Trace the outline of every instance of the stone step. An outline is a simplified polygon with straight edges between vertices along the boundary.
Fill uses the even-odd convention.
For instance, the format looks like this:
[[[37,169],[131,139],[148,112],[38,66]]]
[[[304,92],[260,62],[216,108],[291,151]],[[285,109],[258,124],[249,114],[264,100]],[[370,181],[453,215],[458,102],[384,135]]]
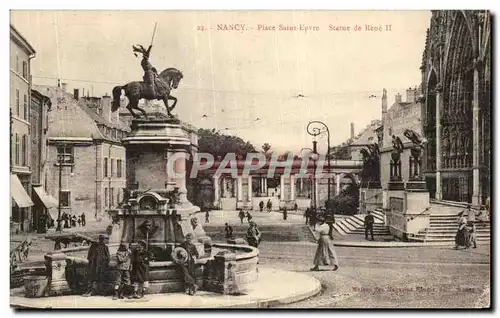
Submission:
[[[453,237],[453,239],[431,238],[429,238],[425,240],[425,242],[448,242],[451,244],[453,244],[455,242]],[[417,237],[415,238],[409,238],[410,241],[419,242],[424,242],[424,239],[423,237]],[[490,242],[490,239],[488,238],[477,238],[477,242]]]
[[[358,228],[363,227],[363,223],[361,223],[358,219],[354,218],[350,218],[345,220],[345,222],[349,224],[353,229],[357,229]]]
[[[347,233],[346,234],[350,232],[350,231],[346,225],[345,225],[343,221],[342,222],[336,223],[339,227],[340,228],[345,232],[343,233]]]
[[[349,217],[348,219],[345,219],[341,221],[346,228],[350,231],[352,231],[359,227],[358,226],[353,224],[349,221]]]
[[[338,226],[338,223],[334,223],[336,224],[333,224],[333,228],[337,233],[341,235],[345,235],[347,234],[342,228]]]

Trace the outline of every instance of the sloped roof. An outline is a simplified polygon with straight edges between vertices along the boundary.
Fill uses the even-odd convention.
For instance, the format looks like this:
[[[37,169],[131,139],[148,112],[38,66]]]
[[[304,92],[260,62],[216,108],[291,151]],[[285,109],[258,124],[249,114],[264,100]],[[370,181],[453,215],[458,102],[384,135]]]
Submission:
[[[377,141],[377,134],[376,130],[381,126],[381,121],[377,120],[374,120],[371,124],[366,127],[358,134],[350,144],[352,146],[360,146],[370,144],[372,144]]]
[[[51,99],[52,104],[52,108],[49,114],[48,132],[47,134],[48,138],[55,137],[63,137],[68,138],[72,137],[83,138],[104,138],[93,119],[79,106],[77,101],[74,100],[70,94],[63,92],[61,88],[39,85],[33,85],[33,88]]]
[[[122,122],[114,123],[109,121],[105,118],[96,113],[95,111],[90,108],[84,100],[79,100],[77,103],[80,108],[91,118],[97,123],[112,128],[123,130],[130,131],[130,129],[127,125]]]

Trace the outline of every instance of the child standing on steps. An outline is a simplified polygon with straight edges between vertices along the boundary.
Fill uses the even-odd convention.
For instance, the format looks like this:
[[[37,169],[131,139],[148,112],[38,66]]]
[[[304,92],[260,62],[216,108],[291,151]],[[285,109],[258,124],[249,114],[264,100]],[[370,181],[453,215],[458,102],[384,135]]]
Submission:
[[[125,287],[130,285],[130,280],[131,258],[131,253],[125,244],[121,243],[116,254],[117,258],[117,277],[115,285],[115,293],[113,297],[113,300],[119,299],[123,299],[123,291]]]
[[[149,253],[147,250],[147,245],[146,241],[142,240],[138,244],[137,248],[133,254],[132,261],[132,275],[134,282],[134,293],[132,297],[137,299],[145,297],[143,296],[148,286],[149,276]]]

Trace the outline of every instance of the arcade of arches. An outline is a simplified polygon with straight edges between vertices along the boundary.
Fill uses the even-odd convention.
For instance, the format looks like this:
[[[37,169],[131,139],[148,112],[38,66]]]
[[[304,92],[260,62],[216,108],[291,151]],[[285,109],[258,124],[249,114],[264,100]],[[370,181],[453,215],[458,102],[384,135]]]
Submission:
[[[274,178],[268,178],[266,168],[252,173],[247,177],[243,177],[240,172],[236,178],[228,174],[218,175],[211,171],[201,178],[193,192],[197,194],[191,197],[194,203],[204,210],[214,208],[225,210],[247,209],[258,210],[260,201],[271,201],[274,211],[284,207],[292,210],[296,204],[298,209],[304,209],[310,206],[315,196],[319,206],[323,206],[328,197],[328,179],[326,175],[314,180],[309,176],[301,178],[295,173],[286,176],[277,170]],[[358,169],[357,165],[353,170],[332,171],[330,181],[331,198],[338,194],[350,184],[359,184]]]
[[[421,69],[425,102],[423,109],[424,132],[428,141],[424,163],[424,168],[431,197],[441,200],[468,202],[475,204],[483,204],[490,195],[491,155],[491,106],[490,102],[491,56],[491,20],[488,11],[433,11],[430,26],[428,31]]]

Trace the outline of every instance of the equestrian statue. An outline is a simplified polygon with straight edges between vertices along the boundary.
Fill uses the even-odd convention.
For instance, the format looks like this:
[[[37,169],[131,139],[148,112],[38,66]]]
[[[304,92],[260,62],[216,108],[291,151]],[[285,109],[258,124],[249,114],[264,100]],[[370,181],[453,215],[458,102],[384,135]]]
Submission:
[[[129,101],[126,107],[135,118],[141,117],[132,111],[134,109],[140,111],[147,120],[147,115],[146,111],[138,106],[140,99],[153,100],[162,100],[166,106],[167,113],[170,118],[175,117],[170,113],[175,107],[177,102],[177,98],[171,95],[171,90],[177,88],[183,76],[182,72],[175,68],[168,68],[158,74],[157,70],[152,65],[149,60],[152,44],[147,50],[141,45],[133,46],[134,56],[141,52],[142,56],[141,65],[144,71],[143,82],[136,81],[130,82],[122,86],[117,86],[113,88],[113,94],[112,111],[114,112],[119,109],[122,90],[124,90],[125,94]],[[174,100],[173,104],[169,107],[168,100]]]
[[[426,139],[422,137],[416,132],[410,129],[405,129],[404,133],[403,133],[405,137],[409,139],[413,144],[413,146],[411,149],[411,153],[412,157],[416,158],[416,159],[420,157],[422,150],[427,142],[427,139]]]
[[[378,144],[374,143],[375,144],[369,145],[365,148],[361,149],[360,152],[362,154],[363,158],[362,181],[376,182],[380,182],[380,152]]]

